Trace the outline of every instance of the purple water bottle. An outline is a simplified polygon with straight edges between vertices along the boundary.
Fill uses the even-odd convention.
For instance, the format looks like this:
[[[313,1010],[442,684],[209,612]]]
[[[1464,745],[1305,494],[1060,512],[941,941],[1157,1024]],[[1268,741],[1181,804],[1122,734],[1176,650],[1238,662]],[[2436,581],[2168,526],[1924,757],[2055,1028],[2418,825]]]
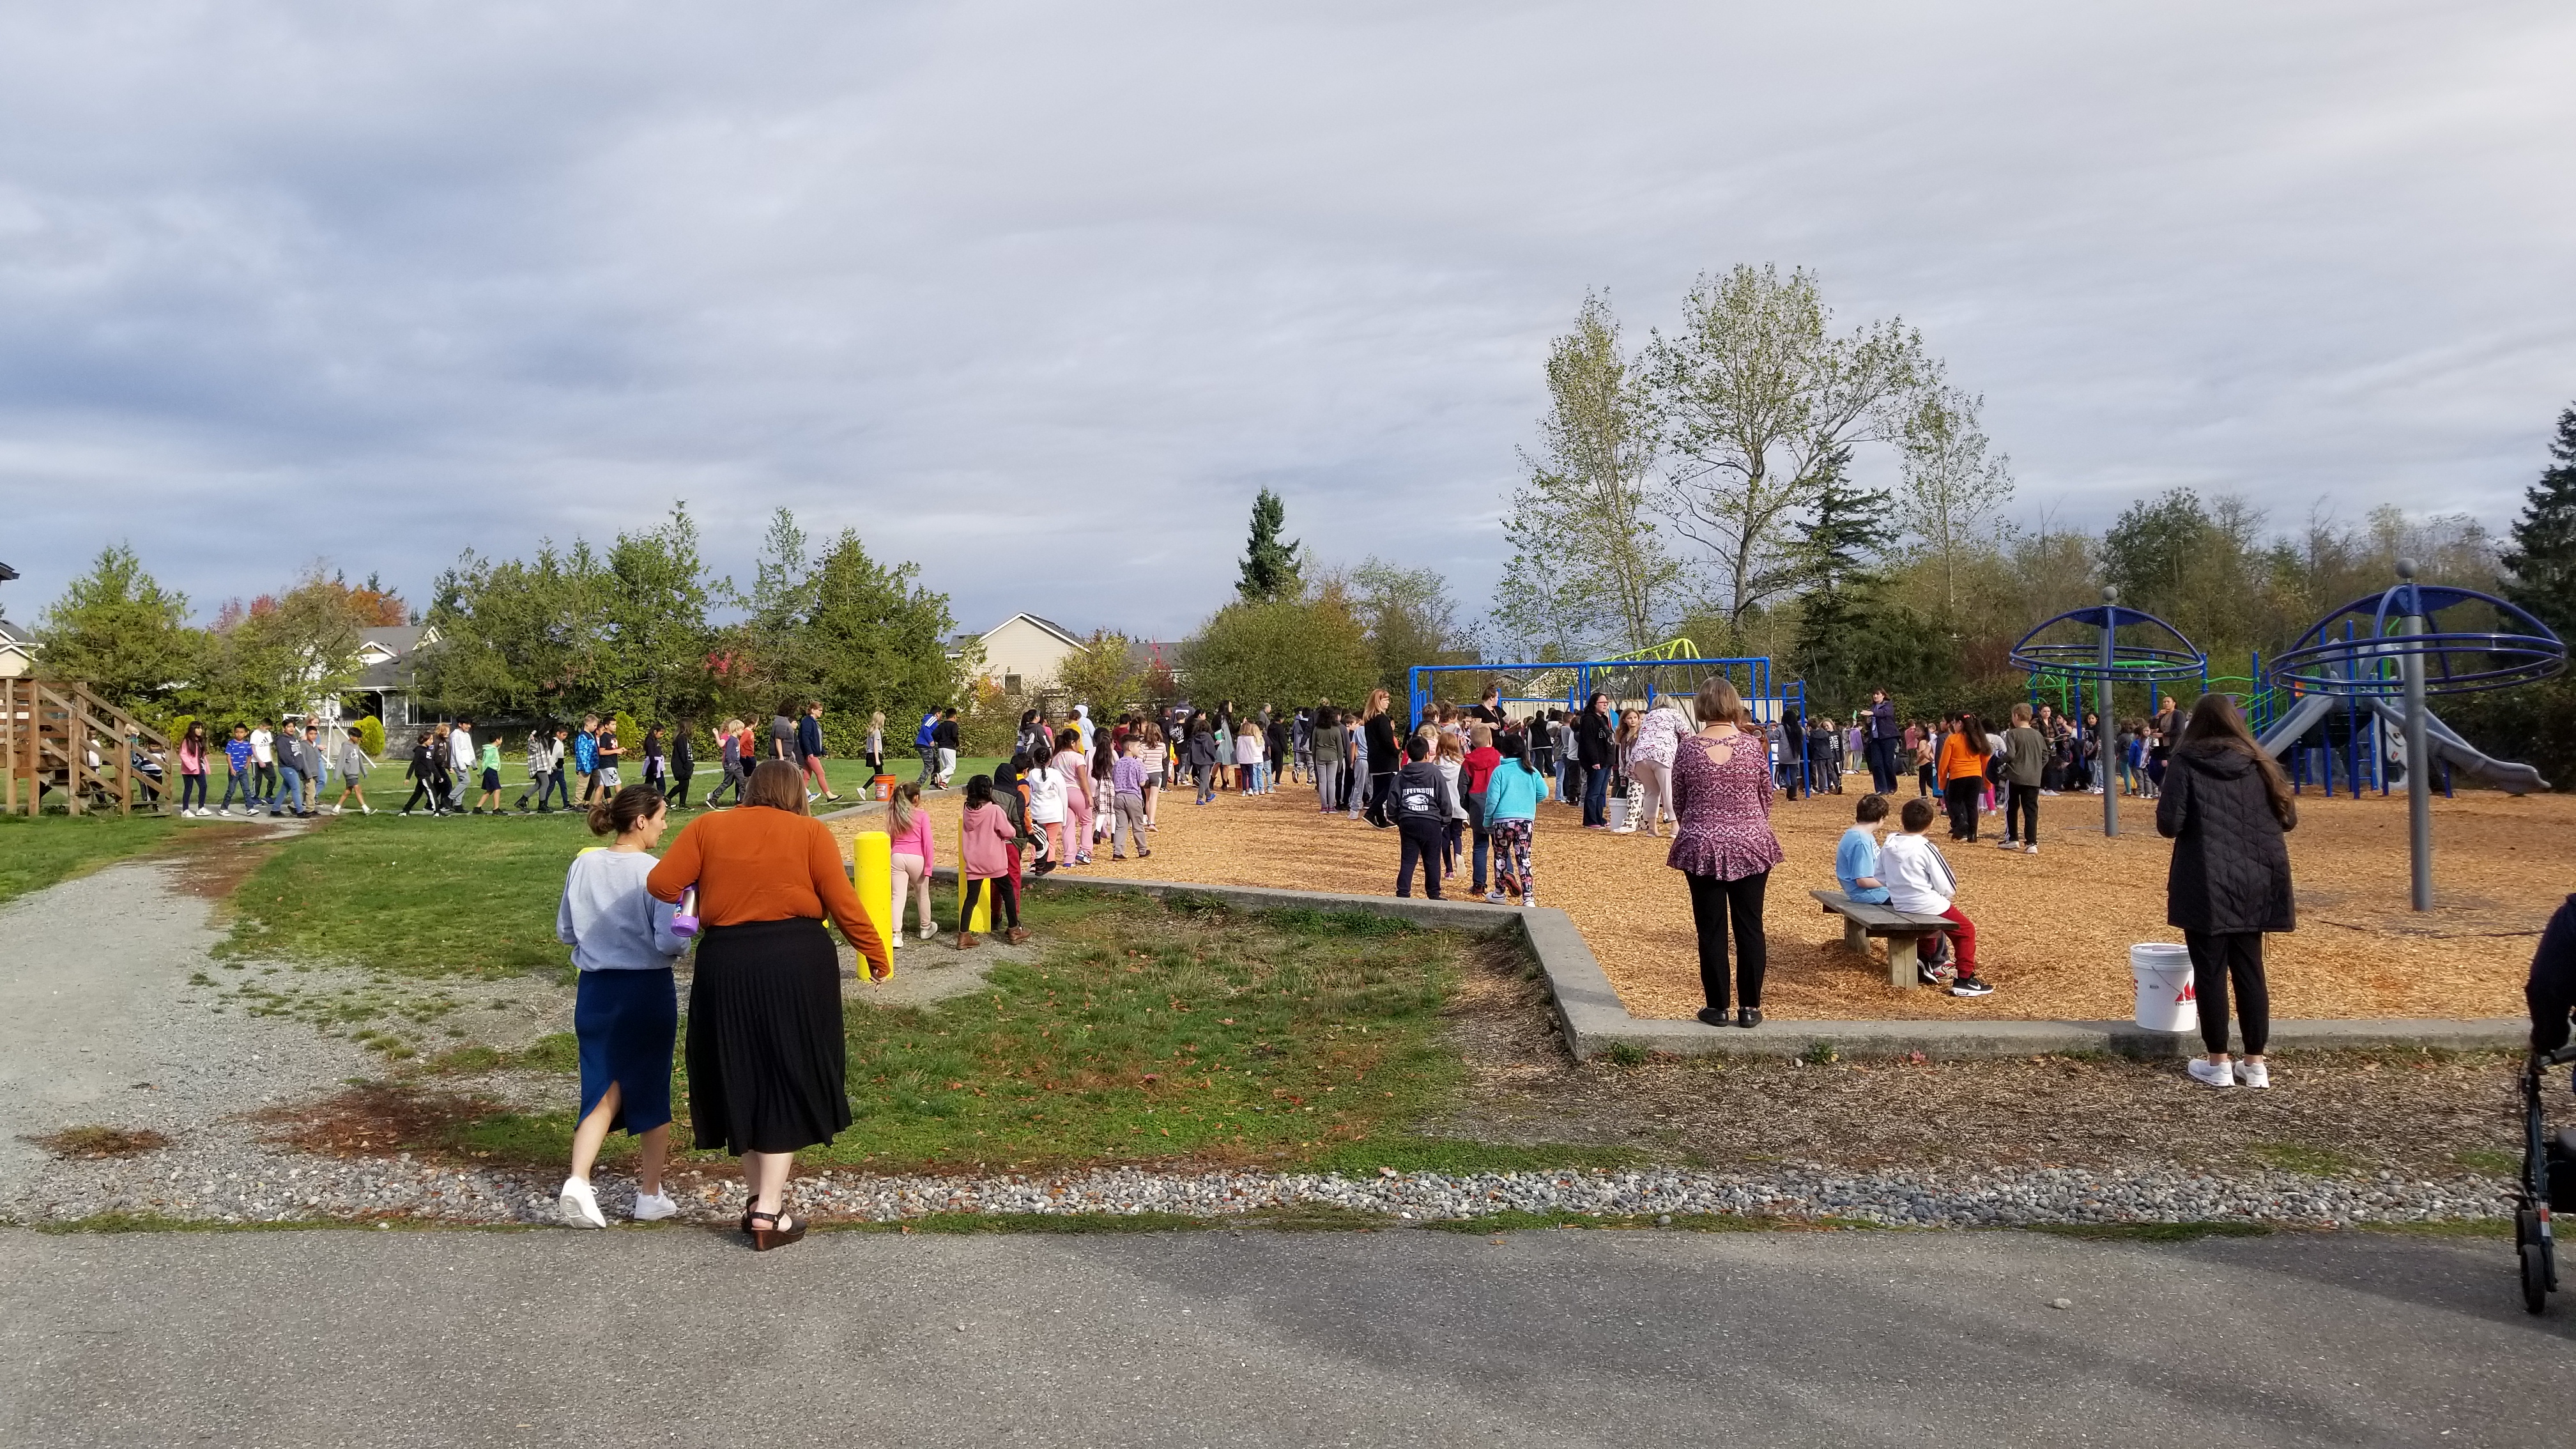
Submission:
[[[671,924],[673,934],[684,939],[694,937],[701,925],[696,913],[696,889],[692,887],[685,891]]]

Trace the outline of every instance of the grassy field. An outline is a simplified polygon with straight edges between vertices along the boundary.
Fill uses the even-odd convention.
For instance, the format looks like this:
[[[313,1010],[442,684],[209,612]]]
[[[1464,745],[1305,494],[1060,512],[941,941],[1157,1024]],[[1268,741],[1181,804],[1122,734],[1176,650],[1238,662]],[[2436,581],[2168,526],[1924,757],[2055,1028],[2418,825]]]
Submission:
[[[849,1007],[846,1020],[854,1126],[815,1160],[878,1167],[1052,1166],[1166,1159],[1334,1164],[1352,1151],[1393,1167],[1517,1165],[1530,1152],[1412,1139],[1410,1126],[1451,1102],[1464,1073],[1439,1020],[1475,940],[1374,916],[1235,912],[1201,899],[1156,900],[1053,886],[1030,891],[1023,916],[1044,953],[1034,964],[999,964],[985,990],[925,1008]],[[395,1061],[436,1049],[424,1033],[445,1018],[441,979],[570,975],[551,928],[565,862],[591,838],[573,817],[429,821],[342,817],[285,845],[237,890],[230,960],[354,966],[415,985],[416,1004],[308,990],[315,1010],[362,1011],[390,1031],[415,1014],[421,1041],[383,1039]],[[569,1112],[486,1115],[439,1146],[504,1158],[551,1161],[563,1151],[573,1122]],[[562,1070],[568,1051],[521,1053],[520,1068]],[[271,1002],[245,982],[245,1006],[294,1010],[284,998]],[[941,912],[953,915],[953,890],[941,890]],[[453,1066],[487,1069],[490,1053]]]
[[[90,814],[81,816],[53,815],[30,818],[23,815],[0,815],[0,903],[153,848],[164,842],[176,825],[175,820],[155,815]]]

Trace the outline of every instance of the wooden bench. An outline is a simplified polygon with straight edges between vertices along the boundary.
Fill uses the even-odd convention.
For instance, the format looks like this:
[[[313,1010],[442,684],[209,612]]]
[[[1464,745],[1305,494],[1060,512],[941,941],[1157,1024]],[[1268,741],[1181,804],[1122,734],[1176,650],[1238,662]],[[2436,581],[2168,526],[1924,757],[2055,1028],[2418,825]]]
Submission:
[[[1886,905],[1854,902],[1840,891],[1818,889],[1810,892],[1827,914],[1843,918],[1846,947],[1866,956],[1870,936],[1886,939],[1890,984],[1901,989],[1919,986],[1919,946],[1924,935],[1949,929],[1952,923],[1941,917],[1908,915]]]

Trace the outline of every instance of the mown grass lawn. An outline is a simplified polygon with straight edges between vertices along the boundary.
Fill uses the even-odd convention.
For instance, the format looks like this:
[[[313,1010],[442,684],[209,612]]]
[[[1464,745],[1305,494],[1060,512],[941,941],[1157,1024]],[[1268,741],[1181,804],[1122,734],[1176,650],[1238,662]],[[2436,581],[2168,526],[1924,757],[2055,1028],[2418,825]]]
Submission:
[[[882,1169],[1046,1168],[1174,1160],[1373,1168],[1504,1168],[1622,1157],[1419,1138],[1414,1125],[1453,1103],[1466,1071],[1441,1022],[1455,984],[1487,942],[1368,914],[1232,911],[1200,896],[1161,901],[1051,882],[1028,891],[1023,915],[1041,949],[1034,962],[997,964],[985,988],[932,1006],[881,1008],[854,999],[845,1010],[853,1126],[807,1161]],[[414,981],[530,974],[572,980],[551,926],[566,861],[591,839],[575,818],[405,820],[337,818],[286,845],[237,892],[233,957],[355,965]],[[562,1111],[484,1114],[410,1146],[509,1160],[552,1163],[568,1148],[574,1093],[566,1081]],[[570,1067],[569,1039],[551,1039],[505,1063],[529,1071]],[[467,1049],[431,1069],[491,1070],[497,1054]],[[907,948],[897,970],[912,968],[945,944]],[[388,1053],[399,1061],[436,1050],[427,1039]],[[941,918],[953,921],[953,889],[940,889]],[[683,1065],[674,1098],[687,1100]]]
[[[175,819],[159,815],[86,814],[37,816],[0,815],[0,903],[155,848],[166,841],[177,826]]]

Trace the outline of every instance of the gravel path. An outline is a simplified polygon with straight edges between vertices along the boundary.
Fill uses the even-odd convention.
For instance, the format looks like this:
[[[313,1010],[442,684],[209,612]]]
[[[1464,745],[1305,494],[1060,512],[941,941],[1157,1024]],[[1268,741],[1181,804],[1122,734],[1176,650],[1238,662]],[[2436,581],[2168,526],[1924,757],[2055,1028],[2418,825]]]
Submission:
[[[1365,1177],[1244,1171],[1181,1173],[1118,1169],[1056,1176],[940,1177],[823,1172],[797,1179],[795,1200],[820,1218],[888,1222],[936,1213],[1161,1213],[1211,1218],[1320,1205],[1404,1221],[1459,1219],[1498,1213],[1709,1214],[1848,1219],[1901,1227],[1974,1227],[2052,1223],[2238,1222],[2317,1227],[2491,1218],[2509,1211],[2498,1186],[2481,1178],[2409,1179],[2390,1173],[2323,1178],[2276,1172],[2219,1175],[2182,1171],[2099,1172],[2067,1168],[1954,1174],[1858,1173],[1785,1165],[1762,1173],[1656,1169],[1475,1174],[1405,1173]],[[27,1195],[16,1205],[24,1221],[67,1221],[106,1211],[225,1223],[396,1218],[477,1224],[553,1222],[559,1177],[396,1159],[326,1159],[260,1150],[246,1154],[185,1150],[85,1166],[55,1178],[58,1193]],[[730,1223],[744,1206],[738,1182],[706,1175],[678,1187],[686,1221]],[[600,1197],[613,1214],[632,1204],[632,1181],[603,1173]]]
[[[252,1134],[236,1115],[329,1089],[382,1063],[351,1043],[322,1038],[303,1023],[210,1010],[188,978],[210,968],[206,952],[219,938],[209,901],[174,889],[170,863],[140,859],[36,892],[0,908],[0,1120],[0,1214],[17,1214],[21,1198],[58,1199],[81,1184],[83,1163],[57,1163],[26,1139],[80,1125],[156,1131],[181,1141],[183,1151],[219,1157],[248,1148]]]

